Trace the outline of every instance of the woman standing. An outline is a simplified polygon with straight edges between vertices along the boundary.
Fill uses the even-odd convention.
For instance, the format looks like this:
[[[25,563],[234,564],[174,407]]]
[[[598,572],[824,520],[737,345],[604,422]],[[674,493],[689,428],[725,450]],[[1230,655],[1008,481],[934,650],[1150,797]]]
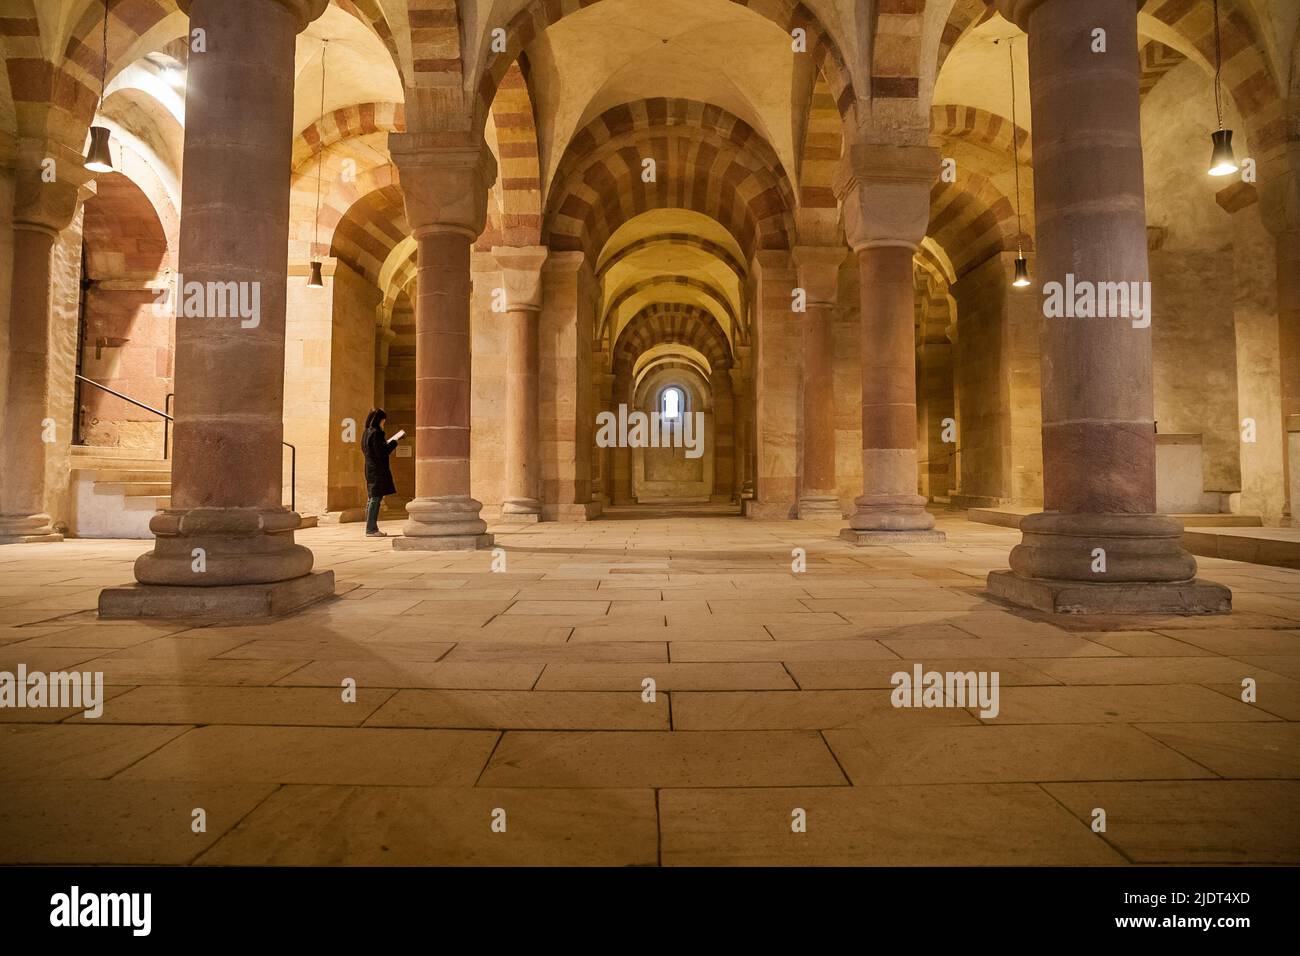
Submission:
[[[395,493],[396,489],[389,464],[389,458],[395,449],[402,432],[389,441],[382,427],[386,420],[386,412],[382,409],[374,409],[367,416],[362,438],[362,448],[365,464],[365,476],[369,497],[366,510],[366,535],[370,537],[386,537],[386,533],[379,530],[377,522],[383,496]]]

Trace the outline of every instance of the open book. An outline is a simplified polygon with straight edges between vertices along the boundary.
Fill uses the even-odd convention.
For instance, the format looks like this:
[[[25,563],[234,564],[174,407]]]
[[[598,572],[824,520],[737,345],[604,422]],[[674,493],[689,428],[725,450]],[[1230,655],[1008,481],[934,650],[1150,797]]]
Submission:
[[[401,439],[405,434],[405,430],[399,430],[395,435],[391,436],[390,441],[397,441]]]

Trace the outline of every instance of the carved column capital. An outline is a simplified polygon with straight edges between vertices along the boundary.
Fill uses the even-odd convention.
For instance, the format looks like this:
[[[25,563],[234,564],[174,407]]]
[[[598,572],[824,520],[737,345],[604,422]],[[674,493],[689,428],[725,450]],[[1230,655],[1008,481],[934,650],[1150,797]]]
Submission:
[[[392,133],[389,137],[389,149],[399,173],[408,222],[416,239],[437,232],[459,232],[473,239],[481,234],[485,225],[488,195],[497,175],[496,161],[481,135],[457,133]]]
[[[843,206],[846,238],[855,252],[878,246],[903,246],[916,249],[928,230],[930,210],[930,193],[940,171],[940,151],[930,146],[895,146],[868,144],[854,144],[845,155],[835,178],[835,191]]]

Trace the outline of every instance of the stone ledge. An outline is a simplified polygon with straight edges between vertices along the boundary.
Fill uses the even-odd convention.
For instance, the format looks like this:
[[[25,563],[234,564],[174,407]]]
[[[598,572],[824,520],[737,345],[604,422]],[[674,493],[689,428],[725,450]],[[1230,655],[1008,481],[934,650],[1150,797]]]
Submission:
[[[228,619],[280,616],[335,595],[334,571],[319,571],[285,581],[271,583],[206,587],[135,584],[103,590],[99,597],[99,616],[104,619],[165,618],[170,619]],[[349,591],[357,585],[344,587]]]
[[[403,535],[392,538],[393,549],[400,551],[467,551],[484,550],[492,547],[494,539],[492,534],[433,536],[411,536]]]
[[[988,593],[1013,604],[1056,614],[1208,614],[1231,612],[1231,593],[1226,587],[1199,579],[1186,582],[1166,583],[1116,583],[1106,584],[1026,578],[1008,570],[990,572],[987,581]]]
[[[882,547],[911,544],[941,544],[947,542],[946,532],[930,530],[904,531],[861,531],[850,528],[843,528],[839,534],[839,538],[859,547],[877,546]]]
[[[0,545],[20,543],[55,543],[64,541],[64,535],[60,533],[55,532],[46,534],[16,535],[0,535]]]

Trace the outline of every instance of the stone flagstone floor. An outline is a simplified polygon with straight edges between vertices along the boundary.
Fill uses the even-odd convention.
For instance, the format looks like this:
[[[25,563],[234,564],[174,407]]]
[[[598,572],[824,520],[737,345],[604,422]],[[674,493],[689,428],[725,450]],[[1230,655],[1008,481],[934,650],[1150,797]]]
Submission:
[[[493,572],[493,555],[399,553],[348,524],[300,534],[345,594],[287,619],[241,624],[99,622],[93,610],[100,587],[127,582],[146,541],[82,541],[0,548],[0,671],[102,670],[109,699],[97,721],[70,710],[0,709],[0,862],[116,864],[975,864],[1298,863],[1300,852],[1300,572],[1204,558],[1201,575],[1234,588],[1236,613],[1222,618],[1056,619],[999,606],[982,595],[986,572],[1004,566],[1016,532],[941,516],[948,544],[860,550],[836,539],[839,523],[764,522],[693,515],[495,529],[507,569]],[[974,708],[894,709],[890,676],[919,662],[928,670],[998,671],[1001,713],[982,720]],[[791,573],[792,549],[806,549],[807,572]],[[1244,677],[1257,681],[1258,702],[1240,700]],[[1092,832],[1093,808],[1106,810],[1106,832]],[[806,833],[791,832],[795,808],[806,811]],[[192,832],[194,809],[206,812],[206,831]],[[642,701],[644,679],[656,681],[655,702]],[[356,702],[342,701],[347,677],[358,686]],[[504,810],[505,833],[491,828],[496,810]]]

